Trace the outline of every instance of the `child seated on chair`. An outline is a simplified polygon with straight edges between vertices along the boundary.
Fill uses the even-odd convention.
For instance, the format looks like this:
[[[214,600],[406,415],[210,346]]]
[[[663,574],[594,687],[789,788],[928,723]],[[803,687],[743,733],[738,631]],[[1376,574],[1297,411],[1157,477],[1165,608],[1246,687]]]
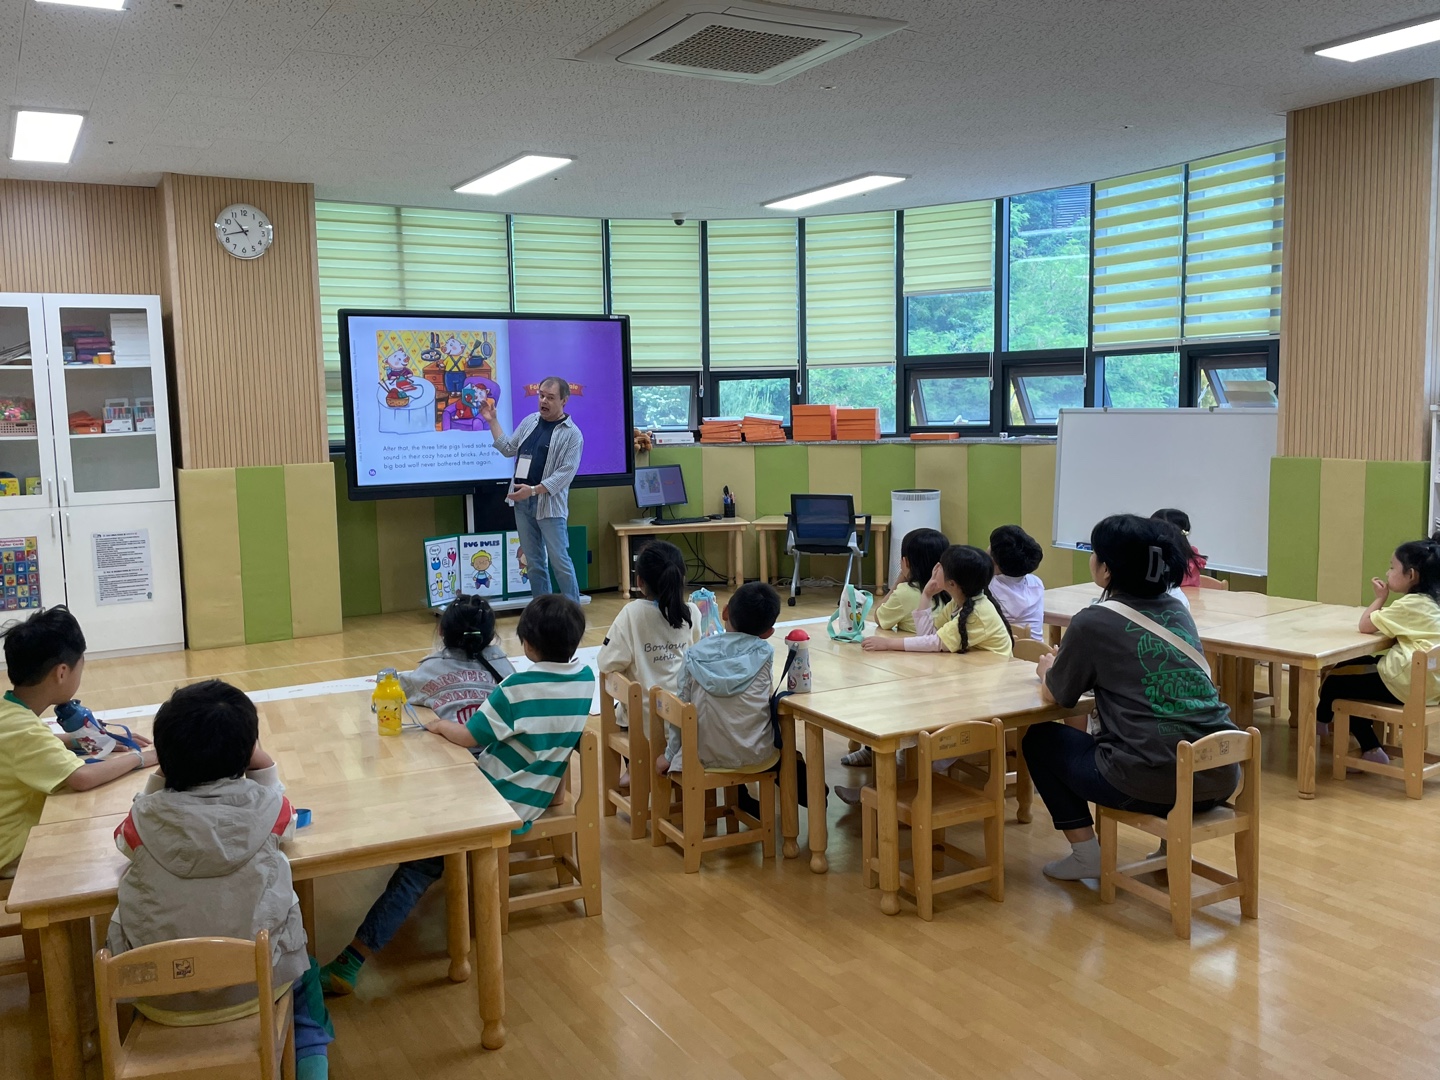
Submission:
[[[463,723],[437,716],[424,722],[427,729],[475,753],[480,770],[522,820],[519,836],[552,804],[587,722],[597,679],[589,666],[573,658],[587,627],[581,606],[561,594],[543,594],[525,607],[516,630],[531,668],[507,676]],[[444,859],[436,857],[401,863],[342,954],[322,969],[324,989],[331,994],[352,994],[363,964],[390,941],[430,886],[444,875]]]
[[[46,709],[71,701],[78,690],[84,667],[86,642],[77,619],[62,605],[38,611],[23,621],[10,623],[3,631],[5,661],[13,687],[0,702],[0,879],[13,877],[31,828],[39,822],[48,794],[61,790],[85,791],[155,763],[155,754],[147,739],[134,738],[140,749],[116,748],[106,759],[87,764],[39,718]]]
[[[994,563],[995,575],[989,586],[990,594],[1009,624],[1024,627],[1034,640],[1043,640],[1044,583],[1036,576],[1035,571],[1043,560],[1043,550],[1037,541],[1017,525],[1004,525],[993,530],[990,536],[990,554]]]
[[[328,1076],[327,1046],[334,1034],[321,995],[317,968],[306,952],[306,938],[288,861],[280,847],[295,833],[295,814],[280,788],[272,759],[259,748],[257,708],[243,692],[223,682],[212,680],[177,689],[156,714],[153,737],[161,769],[147,791],[135,798],[129,814],[115,831],[116,846],[131,862],[119,884],[117,908],[109,928],[108,947],[115,956],[141,946],[182,938],[218,936],[252,940],[260,930],[269,931],[277,992],[293,987],[295,1045],[299,1078],[311,1080]],[[137,1002],[138,1010],[155,1022],[176,1027],[225,1023],[256,1013],[261,1005],[244,986]]]

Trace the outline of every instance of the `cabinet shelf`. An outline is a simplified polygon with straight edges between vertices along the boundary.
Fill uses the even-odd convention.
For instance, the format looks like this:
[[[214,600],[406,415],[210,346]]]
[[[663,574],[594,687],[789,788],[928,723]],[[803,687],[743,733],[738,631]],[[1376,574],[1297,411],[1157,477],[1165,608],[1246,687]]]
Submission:
[[[70,433],[70,439],[110,439],[124,437],[145,436],[154,437],[156,433],[151,431],[149,432],[126,432],[94,433]]]
[[[129,364],[75,364],[63,365],[63,370],[67,372],[84,371],[146,370],[150,370],[152,365],[148,363],[142,364],[127,363]]]

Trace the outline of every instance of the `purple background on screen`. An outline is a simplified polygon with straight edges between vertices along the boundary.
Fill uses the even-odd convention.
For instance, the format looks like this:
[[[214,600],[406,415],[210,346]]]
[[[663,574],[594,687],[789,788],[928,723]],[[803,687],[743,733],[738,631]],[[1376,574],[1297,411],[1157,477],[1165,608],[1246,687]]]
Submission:
[[[626,429],[620,322],[511,319],[508,323],[510,366],[513,389],[512,416],[515,426],[537,409],[537,398],[526,396],[524,386],[555,375],[583,388],[571,394],[566,408],[585,437],[580,476],[626,472],[626,453],[630,432]]]

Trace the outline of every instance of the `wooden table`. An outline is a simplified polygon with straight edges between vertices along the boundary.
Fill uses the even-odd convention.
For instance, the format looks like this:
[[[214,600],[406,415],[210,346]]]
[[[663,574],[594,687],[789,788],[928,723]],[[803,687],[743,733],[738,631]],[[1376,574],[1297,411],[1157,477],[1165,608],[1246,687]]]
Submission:
[[[755,520],[754,524],[757,534],[759,553],[760,580],[768,582],[771,559],[771,548],[775,541],[775,534],[784,534],[788,526],[787,515],[766,515]],[[886,538],[892,522],[891,515],[871,515],[871,527],[875,565],[875,579],[877,595],[886,592],[888,569],[885,551]],[[774,566],[779,569],[779,551],[774,554]]]
[[[1315,606],[1314,602],[1266,595],[1259,593],[1209,589],[1188,588],[1183,590],[1190,603],[1190,611],[1203,640],[1207,630],[1248,620]],[[1047,627],[1063,628],[1069,624],[1074,615],[1100,600],[1101,588],[1093,583],[1084,583],[1048,590],[1044,593],[1044,622]],[[1059,636],[1047,633],[1053,645]]]
[[[474,902],[482,1044],[491,1049],[504,1045],[504,993],[500,927],[499,862],[520,819],[476,768],[468,752],[424,731],[381,739],[369,711],[368,695],[361,693],[261,704],[262,744],[274,750],[292,804],[311,809],[314,822],[285,846],[313,948],[313,878],[420,858],[444,856],[451,979],[462,982],[469,977],[469,906]],[[90,792],[50,796],[40,825],[31,832],[7,905],[41,940],[55,1080],[78,1080],[83,1074],[77,989],[88,985],[90,938],[87,919],[113,913],[118,883],[127,863],[114,846],[113,833],[149,774],[143,770]],[[145,732],[148,720],[129,725]],[[348,742],[335,736],[348,730]]]
[[[731,588],[737,588],[743,581],[743,537],[751,522],[747,519],[737,517],[716,519],[690,523],[643,524],[635,522],[611,523],[617,536],[619,561],[617,568],[621,599],[630,599],[631,564],[630,559],[630,536],[662,536],[676,534],[731,534],[727,545],[729,569],[728,582]]]
[[[899,829],[897,799],[897,752],[921,733],[960,721],[1002,719],[1007,728],[1020,728],[1036,722],[1064,719],[1088,708],[1088,700],[1070,709],[1041,700],[1035,665],[986,653],[960,654],[865,653],[852,643],[841,648],[854,650],[859,665],[885,668],[886,661],[905,663],[929,661],[929,674],[904,678],[903,688],[883,679],[784,698],[780,712],[805,723],[809,806],[815,809],[808,816],[811,872],[827,873],[828,826],[822,808],[825,804],[824,735],[827,731],[872,747],[878,800],[878,844],[882,912],[893,915],[899,911]],[[797,854],[796,743],[794,723],[782,724],[782,831],[786,858]],[[1020,794],[1020,820],[1029,820],[1028,787]]]

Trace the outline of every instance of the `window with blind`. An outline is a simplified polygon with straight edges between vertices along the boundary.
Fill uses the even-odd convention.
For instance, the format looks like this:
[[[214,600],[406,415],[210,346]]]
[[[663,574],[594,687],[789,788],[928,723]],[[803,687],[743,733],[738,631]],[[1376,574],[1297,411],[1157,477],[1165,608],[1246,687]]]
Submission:
[[[509,261],[504,214],[412,208],[399,209],[399,224],[405,298],[403,305],[412,310],[451,310],[501,312],[509,311]]]
[[[708,280],[710,359],[712,368],[794,368],[798,366],[798,257],[796,220],[718,221],[708,223]]]
[[[588,219],[515,215],[512,220],[513,266],[516,312],[601,313],[604,309],[604,279],[602,225],[600,219]]]
[[[1184,336],[1191,339],[1224,336],[1256,336],[1279,331],[1284,198],[1284,143],[1278,142],[1191,162],[1189,170],[1185,235]]]
[[[987,200],[904,211],[903,220],[903,289],[906,299],[906,350],[909,356],[991,351],[994,341],[995,201]]]
[[[632,367],[637,372],[650,370],[697,371],[701,368],[701,300],[699,226],[692,221],[678,227],[672,222],[663,220],[609,221],[612,311],[630,316]]]
[[[1182,237],[1184,200],[1184,169],[1180,165],[1111,179],[1095,184],[1093,296],[1093,344],[1097,349],[1151,342],[1174,341],[1180,337]]]
[[[807,364],[819,366],[893,363],[895,356],[895,214],[891,212],[808,218],[805,223],[806,338]]]

